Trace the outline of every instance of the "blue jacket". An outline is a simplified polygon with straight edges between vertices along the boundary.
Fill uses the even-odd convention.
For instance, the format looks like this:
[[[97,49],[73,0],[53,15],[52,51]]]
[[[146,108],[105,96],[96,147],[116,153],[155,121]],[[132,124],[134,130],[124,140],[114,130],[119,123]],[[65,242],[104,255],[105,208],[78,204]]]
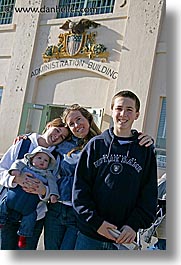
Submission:
[[[75,169],[76,166],[80,155],[80,150],[76,151],[71,154],[71,157],[66,154],[73,149],[78,146],[80,139],[74,136],[73,135],[71,141],[65,141],[58,145],[57,149],[56,147],[56,152],[58,152],[60,156],[59,169],[60,178],[57,181],[60,198],[59,199],[60,201],[64,201],[71,202],[72,200],[72,189],[74,177]]]
[[[81,153],[80,159],[76,168],[74,185],[73,190],[73,206],[77,213],[78,219],[78,226],[81,232],[86,235],[102,241],[108,240],[96,232],[103,222],[107,221],[115,225],[120,229],[124,225],[128,225],[136,231],[140,228],[145,228],[149,227],[156,217],[157,197],[157,170],[156,159],[153,146],[147,147],[138,145],[138,134],[136,131],[132,137],[126,138],[116,137],[113,133],[113,128],[90,140]]]

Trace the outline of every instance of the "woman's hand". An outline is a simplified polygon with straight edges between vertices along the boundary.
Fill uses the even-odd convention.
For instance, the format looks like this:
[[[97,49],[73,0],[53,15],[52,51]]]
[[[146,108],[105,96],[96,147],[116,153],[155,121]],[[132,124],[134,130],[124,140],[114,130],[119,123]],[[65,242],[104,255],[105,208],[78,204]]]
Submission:
[[[141,133],[138,137],[138,138],[140,141],[139,140],[139,145],[143,146],[148,147],[154,143],[154,142],[151,136],[147,135],[148,134]]]
[[[22,187],[22,189],[26,192],[40,195],[44,196],[46,193],[46,189],[44,184],[39,180],[35,178],[34,179],[30,178],[27,177]]]
[[[26,182],[28,178],[32,179],[33,175],[31,173],[27,173],[25,172],[18,175],[16,175],[13,181],[13,183],[15,183],[23,187],[25,182]]]
[[[46,188],[44,184],[39,180],[36,178],[32,178],[32,174],[28,173],[24,172],[26,173],[22,173],[19,177],[15,177],[14,181],[12,182],[19,184],[25,192],[36,194],[44,196],[46,193]]]

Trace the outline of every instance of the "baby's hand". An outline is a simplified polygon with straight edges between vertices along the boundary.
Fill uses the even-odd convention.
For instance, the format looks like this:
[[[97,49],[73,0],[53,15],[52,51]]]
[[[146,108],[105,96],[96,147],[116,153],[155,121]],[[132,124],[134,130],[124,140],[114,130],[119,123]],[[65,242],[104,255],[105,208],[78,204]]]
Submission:
[[[50,198],[50,202],[53,203],[57,203],[58,201],[58,199],[56,195],[51,195]]]
[[[17,177],[20,177],[21,174],[19,170],[11,170],[10,173],[10,175]]]

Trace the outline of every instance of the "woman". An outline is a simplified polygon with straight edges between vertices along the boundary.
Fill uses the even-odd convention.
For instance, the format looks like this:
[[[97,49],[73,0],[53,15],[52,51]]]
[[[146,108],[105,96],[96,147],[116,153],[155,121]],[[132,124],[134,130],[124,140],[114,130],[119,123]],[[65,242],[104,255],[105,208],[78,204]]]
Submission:
[[[82,107],[77,104],[75,104],[68,108],[64,111],[63,116],[64,121],[68,126],[72,134],[70,141],[65,141],[58,145],[56,150],[60,155],[60,171],[59,173],[61,177],[58,181],[58,185],[60,198],[60,201],[54,204],[48,204],[48,212],[46,213],[45,224],[45,229],[44,233],[45,239],[45,250],[69,250],[74,249],[78,231],[76,219],[74,211],[72,205],[72,188],[75,168],[80,155],[80,153],[83,148],[90,139],[95,136],[101,134],[101,132],[94,122],[93,117],[86,109]],[[140,135],[140,140],[143,136],[143,138],[140,142],[142,145],[149,142],[153,142],[150,136]]]
[[[76,104],[75,104],[68,108],[64,111],[63,116],[64,121],[66,122],[72,133],[71,139],[60,144],[56,150],[60,155],[60,171],[59,173],[61,177],[58,181],[58,185],[60,198],[60,202],[53,205],[49,203],[48,210],[46,215],[45,224],[45,250],[57,250],[62,249],[67,250],[74,249],[76,239],[78,230],[77,231],[76,218],[72,206],[72,189],[74,173],[77,162],[79,158],[80,152],[84,146],[92,137],[101,133],[101,132],[96,125],[91,114],[85,109]]]
[[[38,194],[43,200],[47,201],[49,197],[49,191],[46,187],[40,180],[34,179],[28,177],[28,173],[24,173],[24,175],[19,177],[11,176],[7,173],[12,164],[17,158],[22,143],[22,139],[15,144],[12,145],[4,155],[1,160],[0,165],[0,185],[4,186],[8,188],[10,187],[12,188],[20,185],[25,192],[29,192],[31,193]],[[45,129],[42,134],[33,133],[28,136],[31,141],[30,147],[28,152],[33,152],[31,151],[40,145],[44,147],[49,148],[51,152],[54,150],[55,146],[61,142],[68,136],[69,132],[65,125],[60,118],[57,118],[47,124]],[[1,249],[6,250],[13,250],[18,249],[18,237],[17,232],[19,228],[19,222],[13,222],[13,216],[9,217],[7,223],[1,230]],[[44,202],[40,202],[38,206],[38,215],[34,231],[33,232],[33,237],[27,238],[27,243],[26,248],[22,249],[33,250],[37,248],[37,244],[42,231],[43,226],[44,222],[44,215],[40,214],[44,212],[46,205]]]

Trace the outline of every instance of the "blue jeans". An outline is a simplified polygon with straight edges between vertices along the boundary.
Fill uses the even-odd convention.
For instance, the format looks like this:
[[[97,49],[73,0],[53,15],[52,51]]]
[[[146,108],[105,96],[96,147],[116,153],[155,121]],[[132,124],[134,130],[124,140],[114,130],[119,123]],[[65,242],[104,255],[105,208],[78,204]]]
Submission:
[[[154,246],[158,248],[160,250],[166,250],[166,239],[158,239],[158,240]]]
[[[118,248],[115,243],[110,242],[106,242],[97,240],[89,237],[79,232],[78,235],[75,247],[75,250],[118,250]],[[126,247],[120,244],[119,245],[119,250],[129,250]]]
[[[33,235],[34,228],[36,224],[37,215],[36,211],[35,211],[30,214],[26,216],[23,216],[21,220],[21,224],[18,231],[18,235],[24,236],[27,237],[32,237]]]
[[[19,230],[17,231],[18,235],[24,236],[27,237],[32,237],[33,235],[34,227],[36,223],[37,215],[36,210],[35,210],[27,215],[23,215],[17,211],[8,209],[6,201],[3,201],[0,205],[0,223],[1,225],[5,225],[7,221],[17,223],[21,220],[20,227],[19,225]]]
[[[9,189],[7,195],[7,197],[5,201],[8,208],[9,209],[16,211],[25,216],[33,212],[34,211],[36,211],[38,203],[40,202],[39,196],[36,194],[31,194],[26,192],[22,190],[22,187],[18,185],[17,187]]]
[[[17,232],[19,229],[20,223],[18,222],[10,222],[8,221],[3,227],[1,230],[1,249],[4,250],[18,250],[18,237]],[[21,250],[36,250],[39,238],[42,232],[43,227],[44,223],[44,218],[36,222],[35,227],[33,232],[33,236],[31,237],[27,237],[26,240],[26,247]]]
[[[74,249],[78,231],[76,217],[74,212],[73,207],[65,205],[59,202],[51,205],[51,202],[48,206],[48,212],[46,213],[45,222],[44,232],[45,248],[47,250],[72,250]]]

